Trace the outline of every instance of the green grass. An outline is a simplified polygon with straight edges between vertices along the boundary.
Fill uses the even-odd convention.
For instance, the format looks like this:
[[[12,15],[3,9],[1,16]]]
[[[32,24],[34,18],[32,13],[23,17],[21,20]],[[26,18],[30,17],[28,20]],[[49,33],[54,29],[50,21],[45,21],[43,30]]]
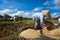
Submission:
[[[32,23],[32,20],[24,20],[17,22],[5,21],[0,21],[0,25],[9,24],[15,24],[26,23]]]
[[[23,20],[18,22],[17,22],[5,21],[0,21],[0,25],[7,24],[15,24],[26,23],[33,23],[33,21],[31,20]],[[50,21],[54,23],[58,23],[58,20],[48,20],[46,21]]]
[[[48,20],[46,21],[50,21],[54,23],[58,23],[58,20]]]
[[[2,22],[0,22],[0,25],[7,24],[18,24],[22,22],[9,22],[5,21],[7,22],[4,21]]]
[[[30,22],[28,23],[33,23],[33,21],[31,20],[24,20],[21,22],[27,22],[25,23]]]

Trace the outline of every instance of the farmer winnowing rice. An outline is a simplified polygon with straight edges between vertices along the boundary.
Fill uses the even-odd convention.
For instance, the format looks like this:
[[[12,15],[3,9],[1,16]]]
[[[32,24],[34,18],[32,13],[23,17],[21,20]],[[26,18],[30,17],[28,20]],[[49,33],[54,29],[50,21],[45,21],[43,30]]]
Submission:
[[[41,36],[43,33],[42,32],[42,28],[47,17],[48,19],[48,16],[43,13],[48,13],[49,11],[50,10],[45,10],[47,11],[43,11],[42,13],[37,13],[33,14],[32,18],[33,16],[33,20],[35,24],[34,30],[35,29],[40,29]]]

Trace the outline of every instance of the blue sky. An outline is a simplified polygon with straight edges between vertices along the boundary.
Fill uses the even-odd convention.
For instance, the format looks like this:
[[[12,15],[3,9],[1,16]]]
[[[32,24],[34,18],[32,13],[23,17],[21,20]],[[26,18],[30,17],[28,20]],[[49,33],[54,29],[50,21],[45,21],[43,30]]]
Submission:
[[[2,15],[6,13],[12,16],[16,15],[21,16],[27,17],[31,17],[35,12],[36,10],[36,13],[40,12],[40,14],[42,10],[50,10],[50,12],[53,18],[55,15],[55,17],[60,16],[60,3],[59,5],[60,1],[60,0],[0,0],[0,15]]]

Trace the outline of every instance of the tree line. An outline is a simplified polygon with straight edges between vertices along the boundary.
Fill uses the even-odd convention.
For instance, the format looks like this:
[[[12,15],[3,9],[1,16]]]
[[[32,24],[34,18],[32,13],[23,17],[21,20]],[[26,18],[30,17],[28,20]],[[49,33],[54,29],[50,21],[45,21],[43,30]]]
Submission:
[[[13,21],[13,20],[15,16],[17,21],[20,20],[31,20],[33,18],[30,18],[19,16],[16,15],[14,16],[13,17],[7,14],[3,14],[5,15],[0,15],[0,21]]]

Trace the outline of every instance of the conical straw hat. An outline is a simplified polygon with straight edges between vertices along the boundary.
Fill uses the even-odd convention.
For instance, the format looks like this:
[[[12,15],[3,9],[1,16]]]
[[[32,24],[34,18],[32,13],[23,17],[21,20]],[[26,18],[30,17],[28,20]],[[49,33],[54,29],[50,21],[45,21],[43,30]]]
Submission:
[[[43,10],[42,12],[44,16],[45,14],[45,16],[50,18],[50,10]]]

